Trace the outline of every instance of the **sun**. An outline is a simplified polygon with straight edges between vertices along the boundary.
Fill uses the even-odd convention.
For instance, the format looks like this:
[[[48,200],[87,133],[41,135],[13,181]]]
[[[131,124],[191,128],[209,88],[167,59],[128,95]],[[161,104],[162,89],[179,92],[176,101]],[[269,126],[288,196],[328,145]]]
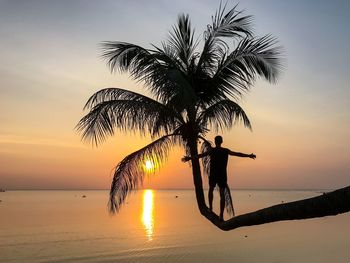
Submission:
[[[154,170],[155,169],[155,165],[154,164],[151,160],[146,160],[144,166],[145,170],[148,172],[150,172]]]

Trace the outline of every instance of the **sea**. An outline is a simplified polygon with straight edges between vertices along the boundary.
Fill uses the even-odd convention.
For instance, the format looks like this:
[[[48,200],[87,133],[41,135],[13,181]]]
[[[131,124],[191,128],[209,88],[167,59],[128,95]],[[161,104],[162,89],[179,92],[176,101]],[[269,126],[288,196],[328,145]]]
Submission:
[[[213,263],[225,262],[248,263],[350,263],[350,213],[314,219],[277,222],[255,226],[244,227],[224,232],[200,215],[193,190],[159,190],[146,189],[132,192],[118,214],[110,215],[107,210],[108,190],[28,191],[12,191],[0,192],[0,262],[147,262],[184,262]],[[237,215],[242,214],[273,205],[320,195],[323,190],[232,190],[234,206]],[[214,192],[214,210],[218,213],[219,193]],[[226,213],[225,220],[230,217]]]

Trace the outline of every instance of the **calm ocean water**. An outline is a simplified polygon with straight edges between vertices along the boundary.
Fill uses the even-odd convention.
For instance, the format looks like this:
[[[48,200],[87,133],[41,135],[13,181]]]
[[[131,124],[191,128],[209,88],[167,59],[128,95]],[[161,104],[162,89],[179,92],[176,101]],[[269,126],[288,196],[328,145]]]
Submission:
[[[261,263],[294,262],[321,263],[325,262],[346,263],[350,262],[350,213],[337,216],[306,220],[280,222],[241,228],[227,232],[220,231],[198,213],[193,190],[140,190],[131,195],[119,214],[112,216],[108,214],[106,206],[108,191],[100,191],[10,191],[0,194],[0,258],[0,262],[201,262],[216,262]],[[275,204],[314,196],[320,194],[316,191],[273,191],[233,190],[233,199],[237,215]],[[218,192],[214,197],[214,206],[218,208]]]

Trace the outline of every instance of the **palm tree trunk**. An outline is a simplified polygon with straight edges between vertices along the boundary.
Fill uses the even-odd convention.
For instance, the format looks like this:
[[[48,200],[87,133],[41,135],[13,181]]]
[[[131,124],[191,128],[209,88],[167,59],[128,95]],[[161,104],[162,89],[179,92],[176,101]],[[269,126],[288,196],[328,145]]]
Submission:
[[[233,218],[220,224],[220,229],[225,230],[231,230],[239,227],[256,225],[286,220],[296,220],[313,218],[336,215],[350,211],[350,186],[336,190],[335,191],[311,198],[273,206],[250,213],[244,214]]]
[[[208,210],[208,207],[206,206],[203,188],[203,184],[201,174],[199,159],[195,158],[196,159],[192,159],[192,167],[193,181],[194,183],[197,202],[198,207],[201,213],[201,214],[205,216]],[[191,156],[198,156],[197,141],[195,138],[191,138],[188,143],[188,148],[189,146]]]
[[[253,212],[234,217],[227,221],[220,221],[217,215],[213,213],[209,213],[203,214],[206,218],[219,228],[226,231],[235,229],[240,227],[256,225],[280,221],[306,219],[337,215],[343,213],[350,212],[350,186],[336,190],[332,192],[323,194],[315,197],[292,202],[276,205]]]

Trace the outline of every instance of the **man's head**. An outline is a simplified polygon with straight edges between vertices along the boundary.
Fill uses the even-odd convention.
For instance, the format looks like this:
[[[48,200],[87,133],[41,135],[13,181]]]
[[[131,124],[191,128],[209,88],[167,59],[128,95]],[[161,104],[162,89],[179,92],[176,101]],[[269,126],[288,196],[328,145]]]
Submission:
[[[217,146],[221,146],[221,145],[223,141],[223,140],[222,136],[216,136],[214,140],[215,140],[215,145]]]

